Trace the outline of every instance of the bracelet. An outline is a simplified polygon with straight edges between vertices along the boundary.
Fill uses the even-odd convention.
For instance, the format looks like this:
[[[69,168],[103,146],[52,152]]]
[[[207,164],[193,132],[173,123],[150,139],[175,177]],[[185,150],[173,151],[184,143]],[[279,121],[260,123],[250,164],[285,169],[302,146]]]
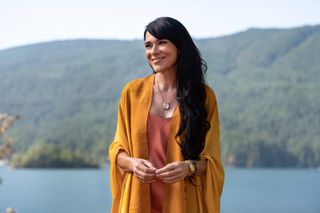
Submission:
[[[198,172],[198,161],[194,160],[193,161],[195,165],[195,172],[194,174],[195,176]]]
[[[191,170],[191,175],[189,176],[195,176],[197,172],[198,166],[197,165],[197,161],[193,160],[188,160],[189,166],[190,172]]]

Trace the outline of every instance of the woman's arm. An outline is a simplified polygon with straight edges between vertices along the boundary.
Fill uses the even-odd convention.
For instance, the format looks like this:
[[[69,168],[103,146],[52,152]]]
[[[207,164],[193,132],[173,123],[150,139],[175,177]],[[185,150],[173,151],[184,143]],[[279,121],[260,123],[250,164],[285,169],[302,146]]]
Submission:
[[[138,158],[133,158],[127,155],[127,153],[121,150],[117,156],[117,160],[116,162],[119,168],[125,171],[129,172],[133,172],[135,176],[139,178],[142,181],[146,183],[152,182],[154,181],[156,176],[155,175],[156,168],[152,165],[152,163],[144,159]]]
[[[132,172],[133,168],[132,170],[132,158],[127,155],[126,152],[122,151],[121,150],[117,156],[117,158],[116,162],[119,167],[123,170],[125,171]]]
[[[206,173],[207,161],[208,160],[205,159],[197,161],[197,167],[195,175],[197,176],[204,175]]]

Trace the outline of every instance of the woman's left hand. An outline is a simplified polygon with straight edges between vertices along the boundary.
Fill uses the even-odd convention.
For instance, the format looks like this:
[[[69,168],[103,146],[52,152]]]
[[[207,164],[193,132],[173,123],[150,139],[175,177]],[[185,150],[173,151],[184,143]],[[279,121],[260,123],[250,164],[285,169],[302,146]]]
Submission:
[[[174,183],[182,180],[189,175],[190,171],[189,162],[185,161],[177,161],[168,164],[162,168],[157,170],[155,173],[156,173],[156,177],[166,183]]]

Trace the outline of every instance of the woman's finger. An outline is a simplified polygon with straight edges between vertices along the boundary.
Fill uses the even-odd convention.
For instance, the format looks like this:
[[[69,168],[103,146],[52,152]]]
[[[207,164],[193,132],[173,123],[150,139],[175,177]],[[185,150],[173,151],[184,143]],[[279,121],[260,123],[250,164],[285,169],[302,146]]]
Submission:
[[[174,163],[166,165],[166,166],[156,171],[157,178],[163,179],[162,180],[162,181],[167,182],[174,182],[182,180],[189,174],[189,167],[188,163],[184,162],[174,162]]]
[[[146,160],[144,161],[143,161],[146,166],[151,169],[155,171],[156,169],[151,162],[150,162]]]
[[[144,163],[139,164],[137,165],[137,169],[146,174],[151,175],[155,175],[155,173],[156,169],[147,167]]]
[[[175,176],[181,173],[182,172],[178,169],[174,169],[176,170],[172,170],[161,173],[156,173],[156,176],[159,178],[164,178],[168,177]]]
[[[136,168],[134,174],[137,176],[142,178],[142,177],[146,179],[153,178],[155,177],[155,173],[147,173],[139,168],[138,166],[137,169]]]
[[[145,183],[147,183],[155,181],[155,169],[147,167],[145,164],[145,161],[141,159],[138,159],[134,164],[133,171],[134,175],[139,178],[139,180]]]
[[[185,176],[183,174],[179,173],[178,174],[173,176],[167,177],[163,179],[163,182],[168,183],[174,183],[178,181],[184,180]]]
[[[174,164],[168,164],[162,168],[157,170],[156,173],[158,175],[160,175],[167,172],[174,170],[176,167]]]

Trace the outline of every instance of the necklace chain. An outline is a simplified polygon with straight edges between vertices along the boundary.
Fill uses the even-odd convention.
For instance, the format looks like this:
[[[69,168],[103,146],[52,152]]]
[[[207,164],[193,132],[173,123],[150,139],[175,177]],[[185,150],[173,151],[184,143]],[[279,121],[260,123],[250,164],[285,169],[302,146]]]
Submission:
[[[164,99],[159,87],[159,84],[156,78],[157,88],[158,90],[161,98],[162,100],[162,109],[165,110],[169,110],[170,108],[170,102],[168,102],[164,101]]]

